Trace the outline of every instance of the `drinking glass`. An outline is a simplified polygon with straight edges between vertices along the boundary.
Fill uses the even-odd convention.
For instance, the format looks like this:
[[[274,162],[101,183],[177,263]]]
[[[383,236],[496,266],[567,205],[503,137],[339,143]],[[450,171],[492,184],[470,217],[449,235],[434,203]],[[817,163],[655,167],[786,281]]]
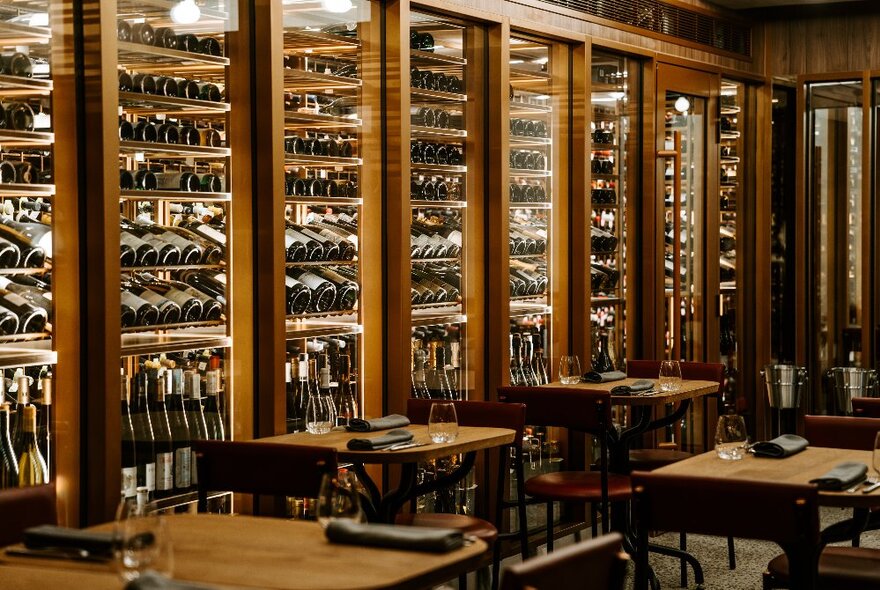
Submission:
[[[334,474],[324,474],[318,496],[317,513],[317,521],[325,529],[332,520],[345,519],[360,522],[364,522],[364,514],[361,509],[358,483],[355,473],[343,469]]]
[[[173,574],[173,550],[167,523],[155,504],[138,505],[132,502],[120,509],[114,532],[116,548],[115,554],[118,575],[127,582],[137,578],[147,571],[153,571],[169,577]]]
[[[877,481],[880,481],[880,432],[878,432],[875,438],[874,446],[873,450],[872,465],[874,470],[877,475]]]
[[[715,439],[715,449],[718,456],[724,460],[739,460],[744,457],[748,440],[748,435],[746,429],[744,418],[741,416],[732,414],[720,416],[717,425]]]
[[[682,378],[680,365],[678,361],[670,360],[661,362],[659,377],[660,387],[661,391],[677,391],[681,386]]]
[[[575,354],[571,356],[563,356],[560,358],[559,371],[559,381],[563,384],[575,384],[580,382],[582,377],[579,359]]]
[[[457,438],[458,432],[458,425],[455,407],[454,403],[433,403],[430,411],[428,423],[428,432],[431,439],[434,443],[452,442]]]

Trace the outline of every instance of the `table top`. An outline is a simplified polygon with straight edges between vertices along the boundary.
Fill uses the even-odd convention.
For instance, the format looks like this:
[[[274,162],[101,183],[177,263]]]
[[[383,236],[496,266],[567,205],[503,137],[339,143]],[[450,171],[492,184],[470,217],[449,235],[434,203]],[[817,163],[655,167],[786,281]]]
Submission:
[[[178,514],[166,516],[174,548],[174,578],[226,588],[260,588],[272,590],[362,590],[419,588],[449,579],[476,566],[487,547],[482,540],[447,554],[438,554],[333,544],[327,542],[322,528],[315,522],[241,516],[198,514]],[[11,556],[0,553],[0,579],[4,590],[30,589],[35,587],[101,590],[117,590],[123,586],[111,563],[93,563]],[[112,523],[94,527],[99,530],[111,528]]]
[[[851,461],[864,463],[869,466],[869,476],[871,475],[872,451],[866,451],[819,447],[809,447],[803,451],[784,459],[762,458],[747,454],[742,460],[730,461],[719,459],[714,451],[701,454],[655,470],[658,473],[766,482],[771,481],[787,483],[808,484],[810,480],[817,478],[826,473],[840,463]],[[853,507],[871,507],[880,506],[880,490],[876,490],[870,494],[826,491],[819,491],[819,503],[826,506]]]
[[[644,395],[631,396],[611,395],[612,405],[649,406],[671,404],[712,394],[718,391],[719,384],[713,381],[683,380],[678,391],[660,392]],[[541,387],[551,387],[558,388],[609,391],[614,387],[622,385],[630,385],[641,379],[631,378],[603,383],[591,383],[563,384],[559,382],[553,382]],[[659,385],[655,380],[655,388],[659,389]]]
[[[413,443],[428,443],[423,446],[394,451],[352,451],[347,448],[348,441],[354,438],[374,438],[382,436],[389,431],[380,431],[364,433],[341,431],[332,431],[326,434],[320,435],[301,432],[257,439],[255,442],[263,442],[330,447],[337,450],[339,460],[367,464],[383,464],[416,463],[463,453],[502,446],[513,442],[515,432],[509,429],[459,426],[459,435],[454,442],[444,443],[433,443],[429,437],[427,425],[411,424],[403,428],[414,433]]]

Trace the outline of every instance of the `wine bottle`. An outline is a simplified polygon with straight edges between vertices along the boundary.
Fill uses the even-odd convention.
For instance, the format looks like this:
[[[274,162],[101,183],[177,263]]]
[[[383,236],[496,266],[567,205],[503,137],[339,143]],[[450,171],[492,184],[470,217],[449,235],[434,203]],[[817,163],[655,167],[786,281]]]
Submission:
[[[5,113],[4,121],[7,128],[19,131],[33,131],[35,127],[35,116],[33,110],[28,104],[19,102],[3,103],[3,110]]]
[[[0,307],[7,309],[16,315],[18,319],[18,333],[27,334],[32,334],[39,333],[43,331],[48,320],[48,314],[46,309],[34,305],[19,294],[0,287]]]
[[[125,289],[148,303],[156,307],[158,314],[157,324],[162,325],[175,324],[180,322],[182,313],[180,305],[160,294],[132,280],[127,280],[123,279],[122,284]]]
[[[199,99],[212,102],[221,102],[223,99],[221,92],[217,85],[210,83],[198,83],[199,87]]]
[[[190,172],[177,172],[175,173],[160,173],[156,174],[158,188],[165,190],[176,190],[194,192],[199,191],[199,180],[198,176]]]
[[[316,274],[329,281],[335,286],[336,294],[333,305],[333,309],[340,311],[349,311],[354,309],[357,303],[359,294],[359,287],[356,282],[338,273],[333,268],[325,267],[319,267],[314,270]]]
[[[187,370],[184,374],[184,390],[186,397],[184,402],[185,406],[190,441],[208,440],[208,431],[201,400],[201,379],[199,373]],[[198,471],[194,450],[191,455],[191,485],[195,486],[198,482]]]
[[[156,142],[158,139],[158,129],[154,124],[146,120],[139,120],[134,126],[134,140],[144,142]]]
[[[205,293],[181,281],[171,280],[160,281],[165,283],[171,288],[197,301],[201,304],[201,321],[217,321],[221,319],[223,311],[224,304]],[[170,290],[167,296],[174,297],[182,309],[182,313],[186,316],[186,312],[183,312],[184,306],[181,302],[182,297]],[[151,280],[159,281],[154,276]],[[153,288],[153,282],[149,284]],[[190,305],[195,305],[191,301]]]
[[[214,227],[197,219],[191,217],[176,226],[182,228],[219,247],[220,258],[214,260],[211,264],[219,263],[221,258],[225,256],[225,251],[227,240],[225,233],[219,231]],[[211,255],[212,260],[216,257]]]
[[[23,433],[23,421],[24,409],[30,405],[29,378],[23,374],[16,377],[15,384],[17,388],[16,395],[16,403],[14,408],[14,412],[11,416],[12,422],[11,434],[12,444],[15,451],[15,456],[18,457],[21,445],[21,441]]]
[[[154,30],[154,44],[158,47],[169,49],[177,49],[178,46],[177,41],[177,37],[174,32],[170,27],[160,27]]]
[[[18,486],[18,459],[13,449],[10,438],[10,407],[8,403],[2,403],[0,406],[0,489],[6,489]]]
[[[175,82],[177,83],[179,97],[189,99],[198,99],[199,91],[199,85],[194,81],[181,78],[175,78]]]
[[[53,381],[50,373],[39,379],[40,389],[40,395],[37,414],[38,420],[36,434],[38,448],[44,458],[47,469],[47,477],[51,476],[52,471],[51,469],[52,432],[52,415],[53,393]]]
[[[295,386],[296,376],[294,373],[298,368],[297,363],[292,363],[288,355],[284,370],[285,376],[286,417],[286,433],[292,433],[297,432],[297,419],[296,384]]]
[[[47,484],[49,475],[47,466],[44,458],[41,454],[36,439],[36,408],[32,406],[26,406],[23,412],[21,445],[16,451],[19,469],[18,482],[19,487],[37,486]]]
[[[134,376],[134,402],[131,407],[131,413],[133,429],[136,446],[136,456],[138,464],[138,487],[146,486],[151,497],[155,493],[156,485],[156,451],[153,427],[148,405],[147,382],[147,372],[141,371]]]
[[[149,369],[148,374],[148,384],[151,389],[149,415],[153,430],[156,455],[156,498],[163,498],[172,495],[174,490],[173,469],[174,450],[165,402],[166,388],[166,377],[164,373],[156,374],[156,369]]]
[[[308,308],[311,302],[312,294],[311,289],[307,286],[289,275],[285,275],[287,308],[287,313],[291,315],[298,315],[304,313]]]
[[[139,266],[154,266],[158,264],[159,257],[159,253],[154,246],[141,239],[127,231],[123,230],[120,233],[120,240],[121,254],[120,263],[122,267]]]
[[[340,355],[338,360],[339,372],[339,381],[337,389],[337,395],[335,404],[337,413],[337,418],[336,425],[341,426],[348,426],[353,419],[356,419],[360,417],[357,390],[351,381],[351,361],[349,355]]]
[[[163,226],[141,219],[134,223],[122,217],[121,222],[123,229],[134,232],[144,240],[146,235],[151,234],[158,238],[160,242],[173,246],[180,252],[179,264],[186,265],[196,265],[203,259],[204,251],[199,244],[187,238],[183,232],[175,231],[173,227]],[[160,260],[165,248],[160,248],[155,244],[160,253]],[[168,258],[174,258],[170,254]]]
[[[221,147],[223,142],[220,134],[216,129],[210,128],[203,128],[198,130],[201,136],[201,145],[209,147]]]
[[[156,93],[156,80],[152,75],[140,73],[141,74],[136,74],[131,78],[133,91],[139,93],[152,95]]]
[[[144,21],[140,23],[136,23],[131,26],[131,40],[136,43],[147,45],[154,45],[155,37],[155,32],[152,26]]]
[[[34,222],[19,222],[8,216],[0,215],[0,236],[16,245],[21,252],[22,258],[19,264],[28,268],[37,268],[43,266],[46,259],[52,259],[52,230],[50,225]]]
[[[161,96],[176,97],[178,96],[178,85],[175,79],[167,76],[161,76],[155,79],[156,90],[156,94]]]
[[[207,398],[204,409],[204,416],[207,427],[208,439],[213,440],[225,440],[224,426],[220,411],[218,399],[220,382],[220,369],[215,370],[209,370],[206,374]]]
[[[166,121],[158,125],[156,129],[157,136],[156,140],[158,143],[171,144],[179,144],[179,134],[177,125]]]
[[[528,386],[537,387],[540,383],[538,377],[534,370],[534,347],[531,333],[524,333],[522,336],[523,361],[522,365],[526,380]]]
[[[315,313],[323,313],[331,310],[337,297],[336,288],[333,283],[305,269],[299,268],[289,268],[286,273],[304,284],[312,290],[312,295],[309,307],[309,311]]]
[[[177,36],[177,48],[182,51],[194,53],[198,52],[199,41],[195,35],[187,33],[188,34],[181,34]]]
[[[123,305],[133,310],[135,314],[135,320],[134,325],[143,327],[157,325],[160,317],[159,310],[155,305],[147,301],[124,288],[121,288],[121,301]]]
[[[123,370],[121,374],[121,428],[122,432],[121,445],[121,472],[122,494],[124,498],[135,498],[137,488],[137,469],[136,446],[129,401],[130,397],[130,383]]]
[[[133,277],[133,278],[140,286],[173,302],[179,307],[180,312],[178,321],[187,322],[193,322],[202,320],[203,308],[201,300],[172,286],[169,282],[162,281],[147,273],[142,273]],[[156,301],[152,302],[158,306]]]
[[[216,279],[202,272],[196,271],[188,270],[180,272],[180,278],[186,283],[205,294],[215,299],[224,306],[226,305],[226,286]]]
[[[204,37],[198,41],[198,52],[204,54],[218,57],[222,56],[222,48],[219,41],[215,38],[211,37]]]
[[[141,169],[134,172],[134,183],[136,188],[140,190],[155,190],[159,187],[157,176],[154,172],[145,169]]]

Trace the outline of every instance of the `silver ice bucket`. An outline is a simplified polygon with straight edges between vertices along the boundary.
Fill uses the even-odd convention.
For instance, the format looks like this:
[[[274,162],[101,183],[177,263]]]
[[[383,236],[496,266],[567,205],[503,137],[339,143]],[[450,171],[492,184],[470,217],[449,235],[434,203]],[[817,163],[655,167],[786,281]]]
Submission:
[[[852,405],[852,398],[857,397],[878,397],[878,374],[876,370],[850,367],[834,367],[825,372],[826,381],[832,389],[838,410],[849,415],[853,414]]]
[[[806,387],[808,379],[806,368],[793,365],[774,364],[765,366],[761,373],[765,383],[770,407],[776,409],[799,409],[803,396],[803,391]]]

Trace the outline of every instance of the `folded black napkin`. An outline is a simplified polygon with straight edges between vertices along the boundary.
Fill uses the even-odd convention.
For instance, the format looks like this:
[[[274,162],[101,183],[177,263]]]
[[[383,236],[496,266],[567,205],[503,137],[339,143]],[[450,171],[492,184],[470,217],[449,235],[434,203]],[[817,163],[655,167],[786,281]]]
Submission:
[[[171,579],[154,571],[147,571],[125,585],[124,590],[207,590],[214,587],[205,585]]]
[[[816,483],[820,490],[841,490],[851,486],[865,479],[867,471],[867,467],[865,464],[856,462],[845,462],[836,466],[821,477],[811,480],[810,483]]]
[[[350,439],[347,444],[347,448],[351,450],[380,450],[396,444],[407,442],[413,439],[413,433],[407,430],[399,429],[389,431],[387,434],[374,438],[358,438]]]
[[[392,414],[381,418],[377,418],[368,420],[364,419],[351,419],[347,428],[349,431],[358,432],[369,432],[396,428],[400,428],[410,425],[410,420],[405,416],[396,414]]]
[[[626,378],[626,374],[621,371],[611,371],[602,373],[594,371],[586,372],[583,377],[584,381],[592,383],[602,383],[622,380]]]
[[[758,442],[751,446],[751,451],[754,455],[759,457],[782,458],[790,456],[806,449],[809,443],[805,438],[791,434],[785,434],[768,441],[764,441]]]
[[[651,390],[654,388],[654,382],[646,379],[640,379],[628,385],[621,385],[613,387],[610,391],[612,395],[632,395]]]
[[[452,551],[463,546],[464,540],[462,532],[452,529],[433,528],[382,524],[366,524],[345,520],[330,521],[325,533],[329,541],[338,543],[440,553]]]
[[[77,549],[85,551],[94,556],[113,557],[113,534],[109,532],[97,532],[61,527],[53,525],[41,525],[24,530],[24,545],[30,549],[43,549],[52,548]]]

